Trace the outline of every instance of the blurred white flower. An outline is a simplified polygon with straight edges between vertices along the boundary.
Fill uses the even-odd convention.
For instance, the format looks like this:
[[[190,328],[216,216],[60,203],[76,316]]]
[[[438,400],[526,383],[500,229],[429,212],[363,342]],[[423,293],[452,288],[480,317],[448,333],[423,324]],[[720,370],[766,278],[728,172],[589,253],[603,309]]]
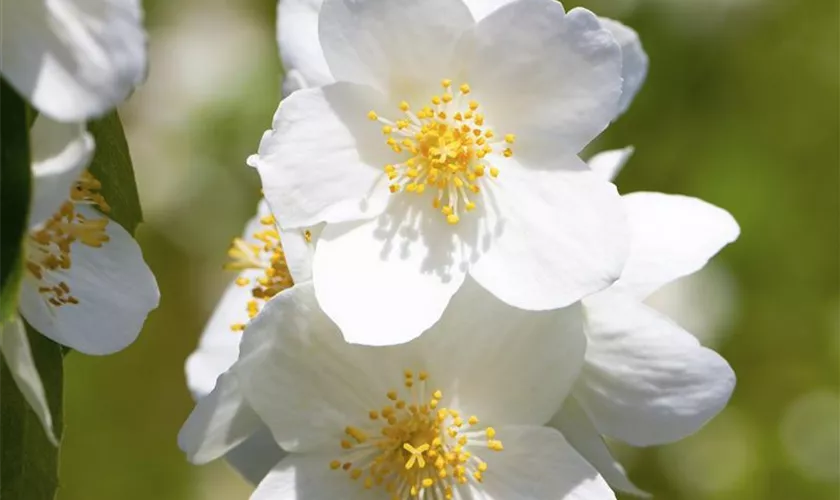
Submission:
[[[604,476],[613,487],[636,494],[643,494],[628,481],[622,468],[612,458],[601,437],[605,436],[637,446],[648,446],[672,442],[692,434],[723,409],[734,387],[735,375],[726,361],[715,352],[700,345],[696,338],[642,302],[654,291],[671,281],[699,270],[723,247],[737,238],[740,228],[728,212],[700,200],[683,196],[639,192],[621,196],[632,231],[630,255],[620,279],[608,289],[583,300],[588,342],[585,363],[571,397],[552,421],[569,440]],[[594,171],[612,180],[633,150],[629,149],[599,154],[589,162]]]
[[[182,430],[178,440],[193,461],[200,463],[216,458],[256,432],[265,422],[277,443],[290,453],[263,478],[252,498],[412,498],[419,495],[429,498],[568,498],[615,498],[604,481],[567,443],[560,433],[543,425],[563,401],[582,364],[585,340],[579,305],[550,312],[527,312],[507,306],[469,279],[438,323],[423,336],[401,346],[369,347],[348,344],[318,306],[311,283],[299,285],[271,300],[245,331],[240,358],[229,372],[222,376],[210,396],[200,401]]]
[[[185,368],[188,387],[196,400],[206,397],[214,388],[218,377],[228,370],[238,357],[241,335],[246,326],[258,313],[269,299],[294,286],[311,281],[311,257],[319,231],[318,227],[302,230],[281,231],[276,225],[267,203],[263,199],[258,206],[257,214],[246,224],[242,237],[234,239],[228,252],[231,261],[224,267],[240,272],[221,297],[201,336],[197,349],[188,357]],[[227,454],[228,461],[247,478],[256,484],[279,459],[281,451],[277,448],[266,429]]]
[[[146,34],[142,27],[142,11],[139,0],[5,0],[0,8],[0,30],[3,34],[3,42],[0,46],[0,73],[21,95],[25,96],[40,113],[60,122],[82,122],[102,115],[121,102],[142,82],[146,74]]]
[[[91,157],[93,140],[80,124],[64,124],[39,115],[31,129],[34,192],[29,221],[29,233],[25,241],[24,265],[18,307],[21,316],[36,330],[54,341],[87,354],[109,354],[125,348],[137,337],[148,313],[158,305],[159,293],[155,278],[145,263],[139,247],[129,233],[105,215],[111,208],[99,191],[100,183],[84,169]],[[25,395],[52,437],[51,422],[37,370],[33,365],[22,323],[17,317],[3,330],[3,352]]]
[[[320,46],[335,84],[293,92],[276,112],[272,132],[264,136],[255,162],[268,200],[282,227],[292,228],[328,222],[314,256],[314,283],[319,302],[350,342],[377,345],[407,342],[435,323],[467,275],[507,303],[530,311],[563,307],[610,285],[619,276],[627,251],[627,229],[615,187],[592,173],[576,154],[617,116],[622,89],[622,53],[614,37],[587,9],[565,11],[552,0],[524,0],[508,3],[476,22],[468,6],[459,0],[325,1],[319,12]]]

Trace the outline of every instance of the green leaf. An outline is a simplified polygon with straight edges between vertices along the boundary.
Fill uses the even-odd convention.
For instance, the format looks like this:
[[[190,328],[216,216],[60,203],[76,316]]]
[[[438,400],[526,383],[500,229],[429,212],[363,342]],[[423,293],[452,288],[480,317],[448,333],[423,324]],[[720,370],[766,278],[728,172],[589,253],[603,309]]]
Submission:
[[[4,321],[16,312],[18,290],[23,273],[23,244],[27,231],[27,223],[31,192],[31,175],[27,112],[27,105],[4,80],[0,78],[0,169],[0,322]]]
[[[4,500],[54,500],[59,483],[58,475],[59,449],[51,444],[41,423],[20,392],[5,362],[0,356],[0,478],[0,497]],[[60,346],[36,332],[27,326],[27,333],[36,365],[40,373],[53,419],[56,436],[60,441],[63,425],[62,399],[63,383],[63,361]]]
[[[88,123],[88,129],[94,137],[96,145],[95,154],[88,171],[102,183],[101,193],[112,209],[107,215],[133,235],[137,226],[142,220],[142,213],[129,151],[123,128],[117,112],[115,111],[98,120]]]
[[[36,115],[4,80],[0,79],[0,195],[0,321],[4,321],[16,313],[18,292],[24,269],[24,240],[28,231],[28,216],[32,188],[29,126]],[[58,483],[58,450],[49,440],[38,418],[18,389],[8,368],[0,356],[0,478],[0,497],[4,500],[53,500]],[[41,335],[27,328],[31,349],[45,388],[57,436],[61,433],[62,417],[63,362],[59,346]]]

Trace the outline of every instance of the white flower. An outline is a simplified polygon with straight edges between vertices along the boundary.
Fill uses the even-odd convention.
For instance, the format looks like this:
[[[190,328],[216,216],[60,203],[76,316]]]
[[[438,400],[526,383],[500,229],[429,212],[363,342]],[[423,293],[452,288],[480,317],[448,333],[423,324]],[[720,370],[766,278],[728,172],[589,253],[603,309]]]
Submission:
[[[334,82],[321,47],[318,32],[318,16],[323,0],[278,0],[277,35],[278,47],[285,71],[283,86],[284,96],[303,88],[323,86]],[[618,21],[603,17],[598,17],[602,25],[612,33],[622,50],[622,92],[618,112],[624,113],[640,88],[646,76],[649,62],[636,32]],[[494,11],[516,0],[463,0],[477,23]]]
[[[532,310],[561,308],[610,285],[620,274],[627,252],[627,227],[614,186],[594,175],[576,154],[617,115],[622,88],[622,53],[613,36],[590,11],[575,9],[567,13],[553,0],[521,0],[509,3],[476,22],[467,5],[458,0],[326,0],[319,12],[320,46],[335,83],[295,92],[282,103],[254,161],[262,177],[265,194],[282,228],[293,228],[328,222],[315,251],[313,274],[318,301],[351,343],[390,344],[408,341],[435,323],[468,274],[490,292],[512,306]]]
[[[642,302],[652,292],[671,281],[699,270],[723,247],[737,238],[740,229],[730,213],[695,198],[657,193],[637,192],[622,197],[632,231],[630,256],[621,278],[608,289],[583,300],[588,341],[585,364],[570,398],[552,422],[578,451],[592,463],[613,487],[638,494],[642,493],[627,480],[622,469],[612,458],[602,439],[601,434],[636,446],[647,446],[668,443],[692,434],[723,409],[734,387],[735,375],[725,360],[715,352],[700,345],[696,338]],[[627,149],[602,153],[590,161],[593,170],[609,179],[614,178],[633,150]]]
[[[105,215],[111,209],[99,191],[100,183],[84,169],[91,157],[93,140],[81,124],[62,124],[39,115],[31,130],[34,194],[29,217],[29,231],[25,240],[23,272],[18,306],[20,315],[35,329],[52,340],[87,354],[109,354],[127,347],[137,337],[148,313],[158,305],[159,293],[155,278],[143,260],[140,248],[128,232]],[[3,353],[22,391],[45,424],[48,434],[53,435],[38,371],[34,366],[20,318],[12,318],[3,330]]]
[[[0,73],[21,95],[25,96],[40,113],[60,122],[82,122],[105,113],[123,100],[146,76],[146,36],[141,24],[143,14],[138,0],[4,0],[0,12],[0,30],[3,34],[3,42],[0,46]]]
[[[216,385],[217,379],[237,360],[242,332],[250,321],[270,298],[294,286],[311,281],[311,254],[319,231],[317,227],[303,230],[281,231],[276,225],[267,203],[263,199],[258,206],[257,214],[246,225],[242,237],[234,239],[228,252],[231,261],[224,267],[240,272],[223,294],[203,332],[197,349],[187,360],[185,368],[188,387],[196,400],[206,397]],[[227,458],[242,474],[257,483],[279,459],[279,452],[266,428],[227,454]]]
[[[504,305],[469,279],[437,324],[421,337],[400,346],[370,347],[346,344],[337,328],[318,307],[311,284],[302,284],[274,298],[244,332],[241,357],[208,398],[200,402],[181,431],[180,441],[192,460],[202,462],[215,458],[254,432],[264,421],[279,445],[290,453],[266,475],[253,495],[253,499],[340,498],[519,498],[524,499],[615,498],[605,482],[567,443],[558,431],[543,426],[563,401],[581,365],[585,342],[579,306],[548,312],[526,312]]]

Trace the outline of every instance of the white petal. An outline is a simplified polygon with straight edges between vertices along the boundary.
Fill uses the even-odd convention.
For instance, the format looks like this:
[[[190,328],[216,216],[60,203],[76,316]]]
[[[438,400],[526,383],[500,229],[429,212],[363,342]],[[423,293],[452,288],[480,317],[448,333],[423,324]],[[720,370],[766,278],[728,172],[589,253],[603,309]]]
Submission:
[[[23,280],[20,298],[20,308],[24,317],[35,329],[55,341],[87,354],[109,354],[123,349],[136,339],[149,312],[158,306],[159,293],[154,276],[144,261],[138,243],[117,222],[109,221],[105,229],[110,240],[97,249],[78,242],[73,243],[71,249],[72,266],[60,276],[80,303],[54,307],[48,304],[37,290],[39,282],[30,277]],[[75,209],[89,219],[105,217],[91,207],[77,205]]]
[[[663,316],[632,298],[608,291],[584,300],[589,340],[584,367],[574,391],[575,396],[601,433],[637,446],[655,445],[675,441],[693,433],[724,408],[735,385],[735,375],[725,360],[713,351],[700,345],[694,337]]]
[[[247,302],[252,298],[251,288],[238,286],[235,282],[231,282],[214,310],[201,336],[198,347],[187,359],[185,368],[188,387],[194,398],[198,399],[206,395],[215,387],[217,378],[229,368],[237,360],[242,333],[231,329],[233,324],[248,324]],[[242,275],[253,279],[260,275],[242,273]]]
[[[615,495],[598,472],[577,453],[555,429],[544,427],[521,427],[507,426],[497,429],[497,436],[503,443],[505,449],[499,453],[470,446],[473,452],[488,464],[488,468],[480,485],[470,482],[471,500],[543,500],[547,499],[592,500],[615,499]]]
[[[511,159],[496,161],[501,172],[485,197],[495,210],[488,210],[488,224],[492,229],[491,239],[484,253],[470,269],[470,273],[478,282],[507,303],[527,310],[543,310],[566,306],[613,283],[621,273],[629,248],[629,231],[615,186],[598,178],[576,156],[566,160],[558,159],[563,168],[550,171],[524,169]]]
[[[548,424],[559,430],[567,440],[588,462],[594,466],[612,488],[640,497],[649,498],[649,494],[639,489],[629,480],[624,469],[614,458],[594,425],[574,398],[569,396],[565,402],[563,407]]]
[[[100,116],[124,100],[134,88],[144,80],[146,72],[146,35],[142,26],[142,12],[139,0],[88,0],[80,3],[64,0],[28,1],[4,2],[2,21],[2,73],[16,90],[28,98],[40,112],[58,121],[77,122]]]
[[[280,236],[280,240],[284,254],[284,258],[295,283],[301,283],[312,279],[312,260],[314,255],[315,245],[323,228],[323,224],[306,228],[299,228],[284,230],[274,224]],[[261,219],[268,216],[274,217],[266,200],[260,199],[257,215],[249,221],[242,236],[244,240],[253,243],[262,243],[254,237],[256,233],[265,229],[266,225],[262,224]]]
[[[601,17],[600,21],[603,27],[609,30],[613,35],[621,48],[623,61],[622,68],[623,89],[619,105],[619,114],[624,113],[641,87],[647,74],[649,63],[649,59],[643,48],[638,35],[634,30],[619,22],[611,19]]]
[[[622,149],[604,151],[596,154],[589,159],[588,164],[591,170],[603,179],[612,182],[632,155],[635,150],[631,145]]]
[[[582,366],[586,345],[581,307],[577,305],[554,311],[530,312],[507,306],[468,278],[461,289],[455,295],[440,321],[413,343],[404,347],[420,350],[426,362],[422,368],[428,370],[430,383],[443,392],[445,404],[455,408],[466,415],[477,415],[483,425],[528,424],[543,425],[560,407]]]
[[[251,161],[259,170],[265,195],[281,228],[293,228],[311,226],[323,221],[337,222],[375,217],[383,210],[389,193],[382,168],[393,160],[394,153],[383,145],[380,128],[366,116],[371,109],[383,109],[381,97],[368,88],[343,82],[325,87],[298,91],[283,101],[276,114],[271,134],[263,136],[258,155]]]
[[[225,373],[219,380],[213,391],[199,401],[178,434],[178,445],[184,451],[191,462],[198,464],[206,463],[220,457],[244,441],[263,427],[261,421],[244,399],[236,377]]]
[[[323,0],[279,0],[277,8],[277,41],[288,84],[283,82],[289,92],[302,88],[323,86],[334,82],[321,48],[318,32],[318,16]]]
[[[339,443],[347,426],[369,427],[368,412],[389,403],[385,394],[402,383],[404,370],[427,371],[428,379],[423,388],[443,391],[442,404],[479,418],[483,425],[526,424],[543,424],[558,410],[582,363],[585,344],[579,308],[531,314],[504,306],[474,284],[466,285],[463,293],[459,292],[439,324],[415,341],[396,346],[368,347],[344,343],[337,329],[318,308],[309,284],[303,284],[275,297],[245,331],[240,359],[234,367],[250,403],[266,423],[283,449],[300,452],[322,449],[340,450]]]
[[[506,5],[514,2],[516,0],[464,0],[464,2],[468,7],[474,19],[478,22],[480,21],[496,10]]]
[[[692,273],[700,269],[723,247],[737,238],[740,231],[738,224],[727,211],[696,198],[658,193],[637,192],[625,195],[622,199],[632,232],[630,256],[619,281],[615,284],[613,289],[629,293],[639,298],[644,298],[660,287],[678,278]]]
[[[369,422],[368,413],[370,409],[382,407],[387,391],[393,387],[394,380],[401,381],[405,365],[391,348],[372,349],[345,343],[336,327],[319,308],[311,284],[307,283],[295,287],[273,298],[247,328],[244,334],[240,359],[233,367],[248,401],[272,432],[278,444],[285,450],[296,452],[331,447],[340,452],[339,444],[347,425],[363,425]],[[384,377],[382,373],[393,373],[393,378]]]
[[[352,481],[344,471],[330,470],[329,463],[336,457],[332,455],[310,454],[292,454],[277,464],[259,485],[249,499],[254,500],[305,500],[324,499],[367,500],[374,498],[381,498],[386,490],[380,489],[372,491],[365,489],[361,483]]]
[[[38,115],[32,127],[30,133],[33,181],[33,198],[29,217],[30,227],[37,225],[53,215],[64,201],[68,199],[71,187],[92,158],[94,147],[93,137],[85,129],[84,123],[62,123],[54,121],[44,115]]]
[[[0,352],[3,356],[3,360],[12,375],[21,393],[40,421],[48,438],[53,445],[58,446],[58,441],[54,434],[52,417],[41,378],[33,357],[24,325],[20,318],[16,315],[0,327]]]
[[[225,460],[232,466],[248,481],[253,484],[261,482],[274,466],[287,455],[275,442],[268,428],[263,425],[261,428],[240,444],[228,452],[225,456]]]
[[[303,283],[312,279],[312,269],[315,250],[317,242],[324,227],[324,224],[320,224],[306,229],[301,228],[286,230],[279,229],[281,242],[283,247],[285,259],[291,275],[295,283]]]
[[[392,203],[389,211],[376,219],[359,224],[327,225],[317,245],[313,268],[315,288],[319,303],[325,312],[340,328],[347,342],[369,345],[387,345],[403,343],[417,337],[439,319],[451,297],[462,284],[465,272],[461,265],[460,251],[449,225],[436,213],[426,210],[401,212],[393,208],[400,203]]]
[[[488,120],[501,133],[517,134],[516,154],[528,158],[537,147],[552,147],[560,154],[575,154],[601,132],[615,116],[621,92],[621,52],[612,35],[600,25],[595,15],[583,9],[577,9],[565,14],[560,3],[549,0],[518,0],[497,10],[477,24],[472,37],[465,37],[460,56],[466,66],[465,75]]]
[[[474,22],[468,8],[459,0],[427,0],[420,2],[413,0],[326,0],[321,9],[319,21],[319,35],[325,58],[333,75],[337,80],[369,85],[392,97],[396,104],[403,98],[414,104],[412,96],[428,99],[443,77],[453,77],[451,59],[456,45],[463,31],[471,28]]]

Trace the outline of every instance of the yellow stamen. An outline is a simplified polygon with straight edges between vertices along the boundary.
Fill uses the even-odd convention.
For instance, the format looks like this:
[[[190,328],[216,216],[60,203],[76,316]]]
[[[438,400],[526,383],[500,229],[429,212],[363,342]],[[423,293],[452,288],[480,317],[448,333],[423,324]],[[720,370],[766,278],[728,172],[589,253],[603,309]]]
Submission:
[[[396,153],[406,155],[400,163],[389,164],[384,167],[384,174],[389,180],[389,190],[393,193],[423,194],[427,189],[434,193],[432,205],[441,210],[448,223],[457,224],[464,213],[473,211],[482,197],[473,200],[467,199],[467,190],[475,194],[483,193],[478,184],[488,168],[492,177],[498,177],[498,169],[488,164],[488,155],[499,154],[508,157],[513,156],[513,149],[502,146],[512,144],[515,138],[513,134],[506,134],[503,141],[493,140],[494,134],[490,128],[485,128],[485,115],[476,111],[482,106],[475,100],[464,103],[460,97],[453,96],[452,79],[442,79],[441,84],[444,94],[432,96],[429,101],[435,107],[425,106],[412,113],[406,100],[399,103],[399,109],[408,115],[406,119],[391,121],[382,118],[373,110],[367,116],[384,124],[382,131],[387,136],[386,145]],[[458,87],[461,96],[472,93],[469,84],[465,83]],[[396,131],[392,128],[392,123],[396,124]]]

